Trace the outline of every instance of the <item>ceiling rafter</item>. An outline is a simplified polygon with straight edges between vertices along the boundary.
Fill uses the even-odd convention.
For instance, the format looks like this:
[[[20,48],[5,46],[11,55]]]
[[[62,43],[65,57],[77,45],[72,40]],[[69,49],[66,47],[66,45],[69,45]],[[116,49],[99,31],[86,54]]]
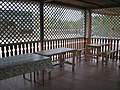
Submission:
[[[109,0],[117,4],[120,4],[120,2],[119,2],[115,0]]]
[[[90,2],[83,0],[75,0],[81,2],[88,4],[97,5],[95,6],[100,6],[102,5]]]
[[[107,9],[98,10],[94,9],[96,10],[92,10],[92,13],[102,14],[105,15],[118,16],[120,15],[120,13],[119,13],[114,10],[105,10]]]
[[[53,0],[44,0],[44,2],[51,2],[55,0]]]
[[[78,6],[78,5],[69,4],[64,2],[63,4],[63,2],[55,1],[50,1],[52,2],[47,2],[47,3],[59,5],[63,6],[72,7],[80,9],[86,9],[87,7]]]
[[[109,6],[111,5],[105,5],[107,6],[95,7],[91,7],[91,9],[96,9],[109,8],[113,8],[120,7],[119,5],[113,5]]]
[[[98,1],[96,0],[91,2],[91,0],[70,0],[70,2],[64,2],[68,0],[43,0],[45,3],[57,4],[60,5],[65,6],[78,8],[83,9],[96,9],[105,8],[109,8],[120,7],[120,1],[118,0],[104,0],[104,4],[102,6],[102,2],[101,4],[99,0]],[[41,0],[19,0],[22,1],[35,1],[40,2]],[[83,5],[76,3],[79,2],[86,4],[83,6]],[[76,1],[77,2],[73,4],[72,1]]]

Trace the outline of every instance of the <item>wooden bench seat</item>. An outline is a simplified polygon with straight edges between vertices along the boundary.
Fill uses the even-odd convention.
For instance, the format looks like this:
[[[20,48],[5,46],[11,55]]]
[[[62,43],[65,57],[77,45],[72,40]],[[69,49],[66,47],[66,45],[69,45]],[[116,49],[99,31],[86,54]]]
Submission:
[[[84,52],[85,50],[85,48],[80,48],[82,49],[77,49],[77,58],[76,56],[77,60],[81,60],[83,50]]]
[[[110,50],[108,51],[107,51],[100,53],[102,57],[102,62],[103,64],[105,61],[106,66],[109,58],[109,57],[113,59],[114,61],[115,53],[116,52],[118,51],[116,50]],[[105,59],[104,60],[104,58],[105,58]]]

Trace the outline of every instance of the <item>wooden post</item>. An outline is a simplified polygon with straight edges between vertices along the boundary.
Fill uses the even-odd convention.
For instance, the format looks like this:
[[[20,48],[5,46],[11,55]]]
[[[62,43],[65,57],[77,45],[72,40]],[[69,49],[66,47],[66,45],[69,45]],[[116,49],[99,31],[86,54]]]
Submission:
[[[86,23],[88,28],[87,28],[88,29],[86,33],[87,35],[86,35],[86,44],[90,44],[91,43],[91,10],[90,9],[87,11],[86,15],[87,16],[86,19],[88,19],[86,20],[87,22]],[[86,47],[86,50],[85,50],[85,56],[87,60],[87,56],[89,56],[90,55],[90,50],[87,49],[87,47],[85,46]],[[87,23],[88,22],[88,23]]]
[[[88,20],[88,24],[87,37],[87,44],[90,44],[91,40],[91,10],[89,9],[87,14]]]
[[[41,50],[43,50],[43,46],[44,34],[44,11],[43,13],[44,8],[43,10],[44,5],[44,1],[42,0],[40,0],[40,36],[41,46]]]
[[[113,17],[111,16],[109,16],[109,32],[110,30],[109,34],[110,42],[109,43],[111,51],[112,49],[112,40],[113,28],[113,22],[112,24],[113,20]]]
[[[87,20],[87,12],[88,11],[84,10],[84,49],[86,45],[86,32]]]

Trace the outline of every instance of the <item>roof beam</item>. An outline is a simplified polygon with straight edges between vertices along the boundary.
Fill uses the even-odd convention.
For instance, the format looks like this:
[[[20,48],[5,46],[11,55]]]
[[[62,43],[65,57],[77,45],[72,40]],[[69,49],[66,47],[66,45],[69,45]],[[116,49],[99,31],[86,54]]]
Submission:
[[[109,8],[113,8],[120,7],[119,3],[118,5],[109,5],[98,7],[91,7],[91,9],[96,9]]]
[[[115,0],[109,0],[117,4],[120,4],[120,2]]]
[[[82,0],[75,0],[81,2],[88,4],[97,5],[95,6],[100,6],[102,5],[98,4],[86,1]]]
[[[44,2],[52,2],[54,0],[44,0]]]
[[[52,1],[50,2],[45,2],[47,3],[59,5],[64,6],[76,8],[81,9],[86,9],[86,8],[81,6],[70,4],[62,2],[56,1]]]

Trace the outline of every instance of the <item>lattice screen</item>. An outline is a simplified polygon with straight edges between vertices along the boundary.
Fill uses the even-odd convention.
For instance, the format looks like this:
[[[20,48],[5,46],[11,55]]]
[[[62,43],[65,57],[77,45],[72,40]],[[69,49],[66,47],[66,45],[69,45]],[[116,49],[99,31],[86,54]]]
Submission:
[[[120,38],[120,8],[108,8],[106,9],[99,9],[93,10],[92,17],[92,31],[91,33],[92,37],[99,37],[114,38]]]
[[[81,37],[84,36],[84,28],[83,30],[84,26],[83,24],[84,12],[81,10],[72,8],[68,8],[63,6],[54,5],[50,4],[45,4],[44,7],[44,29],[45,27],[44,32],[44,39],[56,39],[71,38]]]
[[[40,40],[40,11],[39,7],[40,3],[36,2],[27,2],[11,0],[4,0],[0,1],[0,43],[2,44],[15,43],[20,42],[35,41]]]

